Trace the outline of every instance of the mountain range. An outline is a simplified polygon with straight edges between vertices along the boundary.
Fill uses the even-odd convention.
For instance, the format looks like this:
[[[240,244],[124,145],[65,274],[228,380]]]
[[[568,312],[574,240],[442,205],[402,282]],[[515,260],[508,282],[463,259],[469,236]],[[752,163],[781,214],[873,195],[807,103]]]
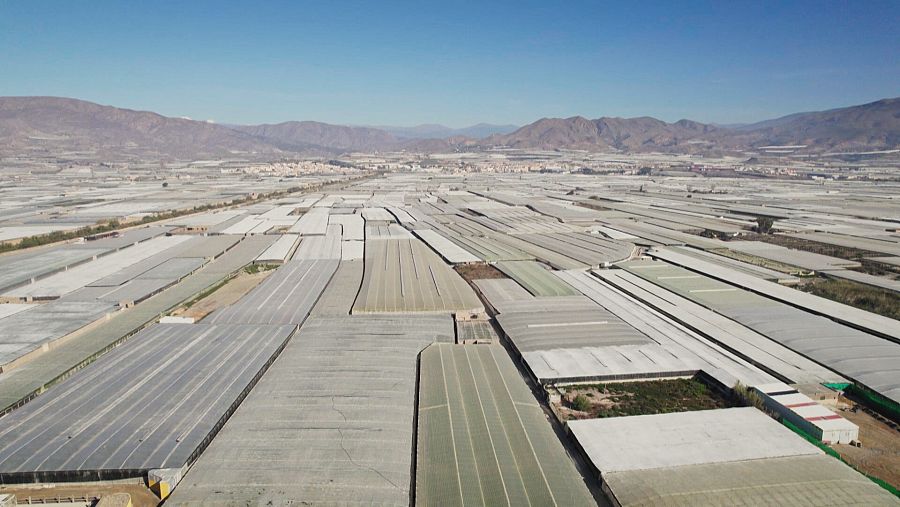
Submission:
[[[800,146],[803,153],[843,152],[900,149],[900,98],[885,99],[866,104],[818,112],[799,113],[757,123],[727,127],[685,120],[669,123],[650,117],[626,118],[602,117],[594,120],[578,116],[569,118],[544,118],[522,127],[481,124],[463,129],[452,129],[438,125],[422,125],[415,127],[372,127],[335,125],[308,120],[258,125],[223,125],[101,105],[75,99],[52,97],[0,97],[0,156],[94,157],[100,159],[191,159],[228,156],[275,159],[303,155],[330,156],[353,151],[367,152],[404,150],[416,152],[473,151],[501,148],[549,150],[570,149],[617,152],[653,152],[713,154],[778,150],[778,146]]]
[[[483,138],[495,134],[507,134],[517,130],[520,126],[512,125],[497,125],[485,123],[480,123],[469,127],[459,128],[452,128],[437,124],[425,124],[412,127],[378,126],[373,128],[385,131],[401,139],[442,139],[454,137]]]

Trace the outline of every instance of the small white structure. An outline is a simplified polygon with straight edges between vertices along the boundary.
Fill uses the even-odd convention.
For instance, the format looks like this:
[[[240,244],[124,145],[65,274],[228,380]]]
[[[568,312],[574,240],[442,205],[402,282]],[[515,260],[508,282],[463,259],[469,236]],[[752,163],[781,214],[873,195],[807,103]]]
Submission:
[[[172,316],[162,316],[159,322],[162,324],[193,324],[196,320],[192,317]]]
[[[279,264],[283,263],[292,256],[300,240],[300,236],[296,234],[284,234],[273,244],[255,259],[254,263],[266,263]]]
[[[859,439],[859,427],[788,385],[783,383],[773,383],[752,387],[762,398],[765,406],[810,435],[827,444],[848,444]]]

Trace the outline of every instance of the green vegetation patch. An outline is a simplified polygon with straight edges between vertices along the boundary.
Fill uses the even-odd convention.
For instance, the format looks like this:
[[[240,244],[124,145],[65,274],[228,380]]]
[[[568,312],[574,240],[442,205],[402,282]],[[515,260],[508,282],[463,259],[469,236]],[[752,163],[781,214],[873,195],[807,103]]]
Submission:
[[[802,268],[771,260],[750,254],[724,248],[709,250],[717,254],[750,264],[774,270],[787,274],[800,274],[804,272]]]
[[[726,398],[696,378],[585,385],[568,386],[563,405],[574,412],[571,418],[599,418],[668,413],[735,407],[735,402]]]
[[[742,239],[761,241],[793,249],[859,262],[862,266],[851,269],[877,276],[890,276],[897,275],[900,271],[896,268],[866,258],[884,256],[885,254],[856,248],[824,243],[807,239],[775,234],[756,234],[742,237]]]
[[[245,267],[244,271],[249,274],[256,274],[256,273],[268,271],[276,269],[280,266],[273,264],[259,263],[261,264],[251,264]]]
[[[822,279],[800,286],[802,290],[821,297],[845,304],[900,321],[900,295],[894,292],[883,289],[845,280]]]
[[[17,241],[14,240],[0,243],[0,253],[34,247],[103,233],[115,230],[120,227],[118,220],[110,220],[94,226],[87,226],[69,231],[55,231],[42,235],[32,236],[23,238]]]

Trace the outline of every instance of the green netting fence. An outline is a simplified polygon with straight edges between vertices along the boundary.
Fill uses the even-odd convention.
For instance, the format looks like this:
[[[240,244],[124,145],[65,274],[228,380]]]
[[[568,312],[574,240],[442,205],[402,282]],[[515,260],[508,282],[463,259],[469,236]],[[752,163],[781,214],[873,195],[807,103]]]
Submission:
[[[900,420],[900,404],[882,396],[856,384],[852,384],[845,389],[845,392],[849,393],[861,399],[868,405],[896,422]]]

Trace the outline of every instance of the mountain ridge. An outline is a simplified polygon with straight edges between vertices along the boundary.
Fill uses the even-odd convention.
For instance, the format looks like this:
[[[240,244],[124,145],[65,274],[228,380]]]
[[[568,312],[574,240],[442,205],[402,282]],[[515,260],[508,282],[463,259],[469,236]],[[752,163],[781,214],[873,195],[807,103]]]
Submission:
[[[662,152],[696,154],[747,152],[771,146],[800,145],[808,152],[888,150],[900,147],[900,98],[889,98],[854,106],[794,114],[733,128],[684,119],[670,123],[647,116],[631,118],[601,117],[593,120],[579,115],[566,118],[543,118],[507,133],[497,132],[481,137],[454,135],[437,138],[409,138],[377,127],[347,126],[311,121],[291,121],[274,124],[248,125],[223,125],[184,118],[167,117],[153,112],[120,108],[60,97],[0,97],[0,155],[11,156],[26,154],[47,155],[76,153],[104,159],[135,158],[179,159],[237,155],[271,159],[303,155],[331,156],[352,151],[471,151],[504,148],[552,150],[567,149],[620,152]],[[424,131],[448,127],[427,124],[408,128]]]

